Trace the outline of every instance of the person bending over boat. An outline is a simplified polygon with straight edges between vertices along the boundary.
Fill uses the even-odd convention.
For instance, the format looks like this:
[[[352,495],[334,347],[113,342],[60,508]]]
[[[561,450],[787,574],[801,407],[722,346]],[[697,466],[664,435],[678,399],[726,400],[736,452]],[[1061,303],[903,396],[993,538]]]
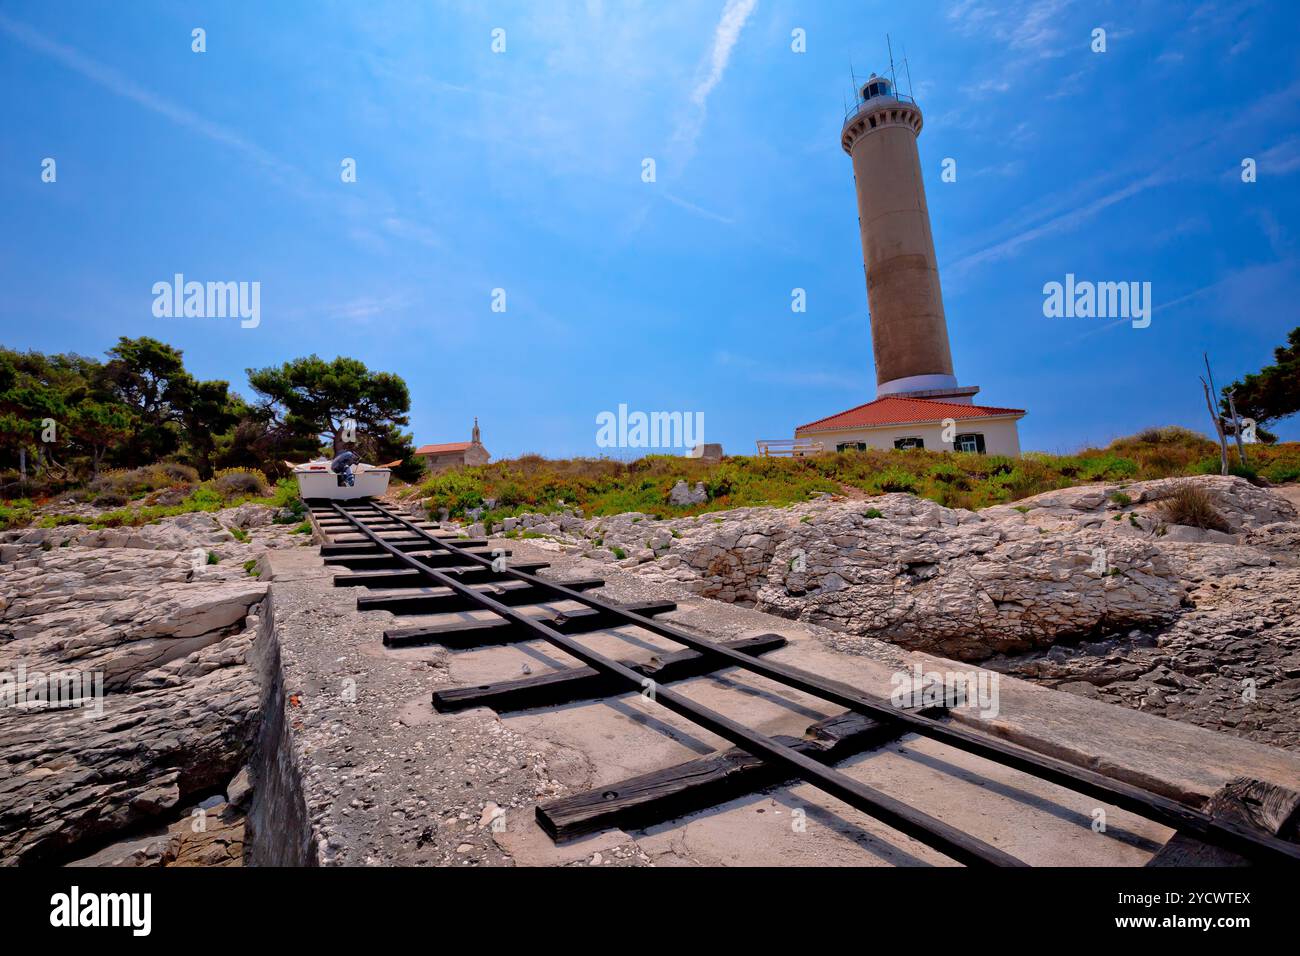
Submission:
[[[334,458],[330,464],[330,471],[339,476],[340,484],[350,487],[354,486],[355,482],[352,466],[360,462],[359,456],[349,450],[345,450]]]

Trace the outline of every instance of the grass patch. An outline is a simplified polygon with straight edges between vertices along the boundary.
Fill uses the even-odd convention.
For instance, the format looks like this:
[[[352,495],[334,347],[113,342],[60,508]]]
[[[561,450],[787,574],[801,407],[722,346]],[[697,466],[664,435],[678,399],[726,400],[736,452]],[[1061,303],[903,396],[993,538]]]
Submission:
[[[0,502],[0,530],[25,526],[30,522],[34,508],[34,503],[24,497],[6,502]]]
[[[1189,483],[1181,483],[1157,503],[1156,507],[1162,518],[1170,524],[1186,525],[1203,529],[1227,532],[1231,530],[1227,522],[1214,505],[1209,495],[1202,489]]]
[[[464,518],[466,510],[494,505],[478,518],[495,522],[527,512],[552,513],[569,506],[588,518],[636,511],[661,518],[677,518],[742,507],[804,503],[815,493],[843,494],[847,485],[874,495],[899,491],[930,499],[948,507],[977,509],[1090,482],[1126,482],[1218,471],[1217,445],[1192,431],[1173,427],[1148,430],[1101,448],[1088,448],[1071,455],[1028,453],[1021,458],[915,449],[851,451],[801,459],[734,456],[715,462],[655,454],[629,463],[607,459],[547,459],[534,455],[437,473],[411,492],[422,497],[432,516],[445,507],[451,517]],[[1300,443],[1251,446],[1251,465],[1270,481],[1300,480]],[[695,505],[673,505],[668,495],[679,479],[692,487],[702,481],[709,500]],[[1233,472],[1254,480],[1256,471],[1237,466]]]

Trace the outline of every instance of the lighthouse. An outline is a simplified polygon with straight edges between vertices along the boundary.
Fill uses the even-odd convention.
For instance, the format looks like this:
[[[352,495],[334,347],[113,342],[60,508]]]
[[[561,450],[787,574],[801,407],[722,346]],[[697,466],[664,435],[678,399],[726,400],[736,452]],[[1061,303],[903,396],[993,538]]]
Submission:
[[[910,96],[897,93],[890,79],[872,74],[858,89],[841,131],[841,147],[852,159],[877,382],[877,397],[900,396],[969,403],[979,387],[960,387],[955,376],[917,144],[923,122],[922,113]]]
[[[842,126],[841,147],[852,159],[877,382],[876,399],[796,427],[794,440],[758,440],[758,454],[802,456],[873,449],[907,451],[919,450],[1020,456],[1018,422],[1026,413],[1024,409],[973,404],[977,386],[960,386],[955,375],[917,145],[923,116],[911,96],[896,93],[892,80],[873,74],[855,90],[855,101]]]

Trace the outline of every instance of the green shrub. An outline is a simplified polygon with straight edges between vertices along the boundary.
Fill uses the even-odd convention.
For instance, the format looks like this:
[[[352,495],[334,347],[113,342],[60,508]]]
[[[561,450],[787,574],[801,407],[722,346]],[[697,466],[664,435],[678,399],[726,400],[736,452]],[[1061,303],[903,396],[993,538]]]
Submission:
[[[292,478],[281,478],[276,484],[267,501],[268,505],[281,508],[301,509],[305,507],[300,497],[296,480]]]
[[[1205,474],[1216,475],[1221,473],[1221,463],[1217,453],[1214,457],[1207,457],[1196,462],[1191,468],[1191,474]],[[1245,466],[1235,461],[1230,456],[1228,471],[1229,475],[1240,477],[1252,482],[1258,481],[1259,473],[1254,466]]]
[[[881,493],[890,493],[899,492],[914,493],[919,483],[918,477],[900,468],[891,468],[880,473],[873,478],[871,482],[874,488]]]
[[[1300,459],[1279,459],[1266,466],[1262,473],[1267,480],[1274,483],[1282,483],[1300,481]]]
[[[20,498],[7,502],[0,502],[0,529],[6,529],[24,526],[30,522],[33,512],[33,504],[29,499]]]
[[[1147,428],[1126,440],[1118,440],[1148,444],[1189,444],[1203,443],[1208,440],[1202,435],[1180,426],[1166,426],[1162,427]]]
[[[420,487],[431,515],[444,508],[452,515],[462,515],[468,509],[481,507],[485,498],[482,468],[452,469],[438,473]]]
[[[137,498],[151,492],[173,487],[192,485],[198,481],[198,473],[193,467],[174,462],[164,462],[128,470],[116,470],[106,471],[89,483],[88,488],[92,493],[120,495],[125,499]]]
[[[1192,466],[1217,473],[1217,447],[1194,433],[1173,427],[1116,440],[1104,449],[1089,448],[1067,456],[1029,452],[1018,459],[975,453],[866,449],[800,459],[731,456],[718,463],[657,454],[626,463],[609,459],[547,459],[534,455],[432,474],[418,490],[434,514],[444,506],[454,518],[493,499],[494,505],[482,518],[495,523],[524,511],[553,512],[564,506],[579,508],[587,517],[633,512],[661,517],[684,517],[741,507],[803,503],[814,493],[842,494],[848,487],[874,494],[899,491],[926,497],[948,507],[976,509],[1086,482],[1123,482],[1196,473]],[[1278,461],[1300,462],[1300,445],[1250,447],[1251,464],[1265,474]],[[701,481],[710,495],[704,503],[687,506],[669,505],[667,496],[679,478],[692,486]],[[1279,464],[1273,473],[1283,478],[1294,470]]]
[[[226,503],[221,494],[212,488],[201,486],[193,491],[180,506],[183,512],[209,511],[217,511],[224,507]]]
[[[967,484],[965,473],[950,462],[942,461],[936,463],[929,469],[928,476],[933,479],[948,484]]]
[[[1087,458],[1082,460],[1081,476],[1087,481],[1118,480],[1131,477],[1137,474],[1139,470],[1137,462],[1131,459],[1111,454],[1107,454],[1093,458]]]
[[[192,484],[197,482],[199,478],[197,470],[190,466],[175,462],[162,462],[155,466],[156,470],[167,478],[171,484]]]
[[[220,495],[225,499],[240,497],[261,497],[266,495],[269,489],[268,482],[264,474],[259,470],[231,468],[217,472],[209,484]]]

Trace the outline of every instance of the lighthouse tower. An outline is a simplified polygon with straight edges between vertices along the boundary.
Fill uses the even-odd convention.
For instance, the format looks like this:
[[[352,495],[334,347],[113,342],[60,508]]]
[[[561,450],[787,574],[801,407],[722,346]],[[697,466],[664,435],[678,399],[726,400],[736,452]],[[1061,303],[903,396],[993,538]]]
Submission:
[[[873,74],[856,90],[856,100],[843,125],[841,144],[853,163],[879,397],[896,396],[969,403],[979,387],[960,387],[954,373],[937,266],[916,141],[922,127],[922,114],[911,97],[896,93],[890,80]]]

